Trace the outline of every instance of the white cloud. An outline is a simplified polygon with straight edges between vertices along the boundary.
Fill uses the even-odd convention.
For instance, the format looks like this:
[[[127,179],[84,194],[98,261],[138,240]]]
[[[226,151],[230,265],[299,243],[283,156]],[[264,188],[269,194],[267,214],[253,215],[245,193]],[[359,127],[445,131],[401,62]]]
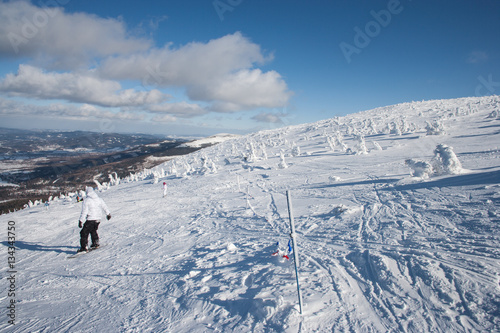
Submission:
[[[92,105],[84,104],[80,106],[71,105],[56,103],[45,106],[25,104],[20,102],[0,98],[0,115],[9,116],[43,116],[55,118],[76,119],[83,119],[87,120],[90,118],[98,120],[118,120],[141,121],[146,117],[142,114],[123,112],[114,112],[96,107]]]
[[[17,75],[9,74],[0,82],[0,91],[16,96],[29,97],[39,99],[58,99],[81,103],[86,103],[109,107],[132,106],[141,106],[160,103],[171,97],[157,90],[145,91],[137,91],[130,89],[122,90],[119,82],[101,79],[89,72],[83,73],[75,72],[67,73],[45,72],[38,68],[28,65],[20,65]]]
[[[14,1],[12,2],[0,2],[0,56],[15,57],[32,57],[52,68],[69,69],[85,65],[95,57],[103,57],[118,54],[126,54],[146,50],[152,46],[149,40],[133,38],[128,36],[125,24],[119,20],[108,18],[100,18],[94,15],[83,13],[66,13],[61,7],[47,7],[41,8],[24,1]]]
[[[177,121],[177,118],[171,115],[157,115],[151,119],[152,122],[159,123],[172,123]]]
[[[110,58],[104,61],[99,71],[103,76],[113,79],[131,79],[140,80],[145,85],[165,87],[171,86],[184,87],[189,98],[198,101],[213,102],[212,110],[222,112],[232,112],[261,107],[277,107],[284,106],[288,101],[291,95],[284,80],[276,71],[263,72],[259,69],[252,68],[258,64],[262,64],[272,58],[264,56],[259,46],[246,38],[238,32],[204,43],[192,43],[174,50],[170,45],[160,49],[154,49],[145,53]]]
[[[156,113],[162,113],[174,115],[181,117],[188,118],[202,115],[208,113],[206,109],[202,107],[197,104],[192,104],[185,102],[180,102],[178,103],[169,103],[153,105],[148,108],[149,111]]]
[[[284,124],[283,118],[287,115],[286,114],[280,113],[281,114],[269,113],[261,113],[251,118],[254,120],[258,122],[270,123],[277,124]]]
[[[189,97],[196,100],[215,101],[212,110],[222,112],[231,112],[256,108],[272,108],[285,106],[291,96],[286,84],[277,72],[271,71],[264,73],[259,69],[250,70],[244,69],[235,73],[219,78],[211,83],[203,86],[192,87],[188,92]]]
[[[263,63],[267,60],[262,54],[259,46],[251,42],[239,33],[234,33],[205,43],[193,42],[176,49],[170,44],[160,49],[152,49],[147,52],[109,58],[103,62],[100,71],[104,76],[113,79],[136,79],[148,85],[165,86],[178,86],[195,85],[210,81],[213,77],[217,78],[239,69],[252,67],[256,63]]]
[[[174,117],[189,118],[203,115],[209,112],[235,112],[260,108],[285,107],[292,95],[280,74],[273,70],[265,72],[258,67],[272,60],[273,55],[262,51],[260,46],[238,32],[205,42],[193,42],[180,46],[169,44],[161,48],[153,47],[152,40],[130,37],[126,26],[121,19],[104,18],[84,13],[66,13],[62,7],[38,7],[27,1],[0,2],[0,59],[9,57],[22,59],[30,64],[20,65],[17,73],[8,74],[0,80],[0,91],[9,95],[42,100],[62,100],[74,103],[84,103],[94,106],[119,107],[126,111],[143,111],[156,114],[155,118],[165,121],[173,121]],[[187,97],[184,103],[165,103],[171,96],[158,90],[165,88],[183,88]],[[143,86],[140,90],[122,88],[120,80],[139,81]],[[165,17],[159,17],[153,24],[152,29]],[[157,88],[149,91],[143,91],[144,86]],[[204,108],[195,102],[203,102]]]

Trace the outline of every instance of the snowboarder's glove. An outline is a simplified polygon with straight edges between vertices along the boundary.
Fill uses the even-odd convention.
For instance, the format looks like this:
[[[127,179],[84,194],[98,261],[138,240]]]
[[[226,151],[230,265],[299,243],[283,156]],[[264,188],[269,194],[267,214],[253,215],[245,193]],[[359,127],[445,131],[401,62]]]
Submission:
[[[107,220],[110,220],[111,218],[111,214],[108,214],[107,216]]]
[[[83,222],[81,221],[80,220],[78,225],[80,229],[81,228],[83,227]]]

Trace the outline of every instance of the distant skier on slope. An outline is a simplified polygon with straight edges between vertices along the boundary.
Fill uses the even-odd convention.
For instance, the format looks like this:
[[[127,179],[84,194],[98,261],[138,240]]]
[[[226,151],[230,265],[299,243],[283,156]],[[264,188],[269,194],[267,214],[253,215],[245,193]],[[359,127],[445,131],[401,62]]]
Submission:
[[[163,196],[164,198],[167,194],[167,186],[166,182],[163,182]]]
[[[80,233],[81,237],[80,242],[80,248],[77,252],[82,252],[87,251],[88,237],[90,233],[91,236],[92,243],[91,248],[99,248],[99,237],[97,232],[103,211],[106,213],[107,220],[110,220],[111,214],[106,204],[95,192],[92,187],[87,187],[86,192],[86,197],[83,202],[82,211],[79,220],[78,226],[82,229]]]

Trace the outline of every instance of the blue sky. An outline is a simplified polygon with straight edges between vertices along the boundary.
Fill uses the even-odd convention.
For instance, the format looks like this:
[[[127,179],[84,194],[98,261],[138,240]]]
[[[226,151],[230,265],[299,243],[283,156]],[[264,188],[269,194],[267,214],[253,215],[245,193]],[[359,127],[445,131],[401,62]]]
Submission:
[[[29,128],[156,133],[171,135],[208,135],[222,132],[245,133],[288,125],[305,123],[388,105],[417,100],[441,99],[500,94],[500,1],[439,1],[421,0],[353,1],[218,0],[172,1],[109,1],[44,0],[35,2],[0,1],[0,126]]]

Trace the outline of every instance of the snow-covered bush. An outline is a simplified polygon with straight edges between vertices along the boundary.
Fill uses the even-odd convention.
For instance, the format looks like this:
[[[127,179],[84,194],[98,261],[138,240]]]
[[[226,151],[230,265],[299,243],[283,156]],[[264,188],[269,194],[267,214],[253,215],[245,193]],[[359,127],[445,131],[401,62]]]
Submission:
[[[340,146],[340,150],[343,152],[346,152],[348,148],[346,144],[345,144],[343,140],[343,136],[341,132],[337,130],[334,137],[327,136],[327,141],[332,151],[335,151],[335,147]]]
[[[334,151],[335,151],[335,146],[336,146],[334,138],[333,138],[329,136],[327,136],[327,142],[329,145],[331,150]]]
[[[374,146],[377,150],[382,151],[383,149],[378,142],[374,141],[373,140],[373,144]]]
[[[300,156],[301,153],[300,148],[299,146],[295,145],[295,143],[294,143],[292,148],[292,152],[291,153],[293,157],[297,157]]]
[[[170,174],[171,174],[176,177],[178,176],[178,172],[175,164],[175,160],[174,163],[173,161],[170,167]]]
[[[487,117],[489,119],[495,119],[499,117],[500,116],[500,112],[496,110],[492,111]]]
[[[129,178],[131,182],[138,181],[139,181],[139,179],[138,174],[134,173],[130,173]]]
[[[281,151],[280,154],[280,162],[278,166],[279,167],[277,168],[284,169],[288,168],[288,164],[286,163],[285,158],[283,151]]]
[[[208,173],[210,171],[209,162],[210,162],[207,156],[205,155],[201,157],[202,165],[200,170],[199,173],[202,174]]]
[[[360,135],[356,135],[354,139],[358,142],[356,146],[356,150],[357,150],[356,154],[359,155],[364,154],[368,154],[368,151],[366,145],[364,136]]]
[[[120,178],[118,176],[116,172],[111,173],[113,174],[108,174],[108,176],[110,180],[110,185],[114,186],[119,185],[120,181]]]
[[[341,178],[337,176],[329,176],[329,181],[332,182],[332,183],[341,181]]]
[[[389,126],[390,132],[391,135],[395,135],[400,136],[402,135],[402,131],[400,127],[396,122],[392,122]]]
[[[433,123],[426,121],[426,127],[427,135],[441,135],[445,134],[445,130],[443,125],[442,123],[438,121],[434,121]]]
[[[266,147],[264,143],[261,144],[262,156],[265,161],[266,159],[267,161],[268,157],[266,150]]]
[[[247,149],[248,151],[243,159],[247,162],[254,162],[258,160],[257,155],[255,147],[252,141],[248,145]]]
[[[404,133],[411,133],[412,131],[412,127],[408,122],[406,118],[403,118],[401,121],[401,131]]]
[[[439,144],[434,151],[435,155],[433,162],[433,166],[435,173],[440,174],[459,174],[463,172],[463,169],[461,164],[453,150],[453,148],[443,144]]]
[[[365,128],[366,133],[369,135],[371,135],[378,134],[374,123],[372,119],[368,119],[368,122]]]
[[[101,185],[100,182],[97,180],[95,179],[93,180],[94,182],[97,186],[98,191],[101,191],[103,187],[102,183]]]
[[[355,128],[350,125],[348,125],[346,131],[346,135],[350,136],[356,133],[357,132]]]
[[[429,178],[433,173],[433,168],[431,163],[424,161],[418,161],[411,159],[407,159],[404,163],[412,169],[411,175],[414,177],[419,177],[425,179]]]
[[[412,169],[411,175],[414,177],[418,177],[426,179],[433,175],[454,174],[460,174],[464,171],[459,160],[451,147],[441,144],[435,148],[434,153],[435,155],[431,162],[408,159],[404,163]]]

